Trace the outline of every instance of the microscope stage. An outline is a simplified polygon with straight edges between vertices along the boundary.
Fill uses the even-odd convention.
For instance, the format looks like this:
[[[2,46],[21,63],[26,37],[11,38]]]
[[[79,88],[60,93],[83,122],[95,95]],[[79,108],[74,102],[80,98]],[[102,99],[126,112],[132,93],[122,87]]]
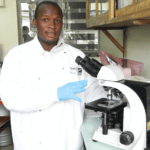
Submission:
[[[108,100],[105,98],[101,98],[103,99],[99,99],[95,101],[85,104],[85,108],[90,109],[95,111],[106,112],[112,110],[116,108],[118,109],[119,107],[121,108],[126,106],[128,104],[125,102],[123,102],[119,100]]]

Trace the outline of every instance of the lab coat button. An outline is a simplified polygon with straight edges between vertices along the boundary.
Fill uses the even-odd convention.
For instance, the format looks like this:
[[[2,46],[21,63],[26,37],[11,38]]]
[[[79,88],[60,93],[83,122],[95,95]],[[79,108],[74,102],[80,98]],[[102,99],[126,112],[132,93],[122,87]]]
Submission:
[[[64,53],[66,53],[65,51]]]

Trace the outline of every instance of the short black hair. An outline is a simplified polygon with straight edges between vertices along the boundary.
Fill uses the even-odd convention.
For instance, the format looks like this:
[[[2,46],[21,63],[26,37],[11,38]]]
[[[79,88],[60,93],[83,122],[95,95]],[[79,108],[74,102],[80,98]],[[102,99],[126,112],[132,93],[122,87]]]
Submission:
[[[34,18],[35,19],[39,18],[38,17],[38,11],[40,6],[44,4],[50,4],[51,6],[55,6],[59,8],[61,12],[62,17],[63,19],[63,14],[62,10],[57,3],[50,1],[42,1],[44,2],[39,3],[36,8]]]
[[[29,31],[29,30],[28,26],[23,26],[23,30],[28,31]]]

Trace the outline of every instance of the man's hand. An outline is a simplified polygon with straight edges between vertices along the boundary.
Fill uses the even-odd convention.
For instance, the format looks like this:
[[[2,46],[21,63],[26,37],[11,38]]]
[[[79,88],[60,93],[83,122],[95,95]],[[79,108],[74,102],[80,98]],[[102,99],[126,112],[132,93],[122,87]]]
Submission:
[[[74,94],[78,93],[83,92],[86,90],[85,86],[87,86],[87,80],[80,80],[82,81],[72,82],[68,83],[63,86],[58,88],[57,91],[57,93],[59,101],[67,100],[68,99],[72,99],[76,100],[80,102],[82,102],[82,99],[81,99]]]

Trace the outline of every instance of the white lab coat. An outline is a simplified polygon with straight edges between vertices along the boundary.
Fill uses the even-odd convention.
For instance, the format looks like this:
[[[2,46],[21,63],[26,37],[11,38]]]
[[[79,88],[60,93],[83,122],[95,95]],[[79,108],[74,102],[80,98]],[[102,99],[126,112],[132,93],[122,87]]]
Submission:
[[[10,50],[6,57],[5,57],[1,73],[1,77],[0,90],[1,98],[4,105],[10,111],[11,115],[11,124],[14,147],[14,150],[78,150],[82,149],[83,142],[80,130],[80,127],[83,121],[84,110],[84,106],[85,102],[88,102],[106,95],[102,87],[99,87],[97,80],[89,75],[83,70],[81,75],[78,75],[78,67],[79,67],[75,61],[76,57],[79,56],[84,57],[84,54],[79,50],[65,43],[61,37],[58,43],[50,52],[44,51],[36,36],[33,40],[27,43],[17,46]],[[76,95],[82,99],[82,102],[80,103],[72,99],[64,101],[59,102],[57,95],[57,88],[67,83],[81,80],[88,78],[88,85],[86,91]]]

